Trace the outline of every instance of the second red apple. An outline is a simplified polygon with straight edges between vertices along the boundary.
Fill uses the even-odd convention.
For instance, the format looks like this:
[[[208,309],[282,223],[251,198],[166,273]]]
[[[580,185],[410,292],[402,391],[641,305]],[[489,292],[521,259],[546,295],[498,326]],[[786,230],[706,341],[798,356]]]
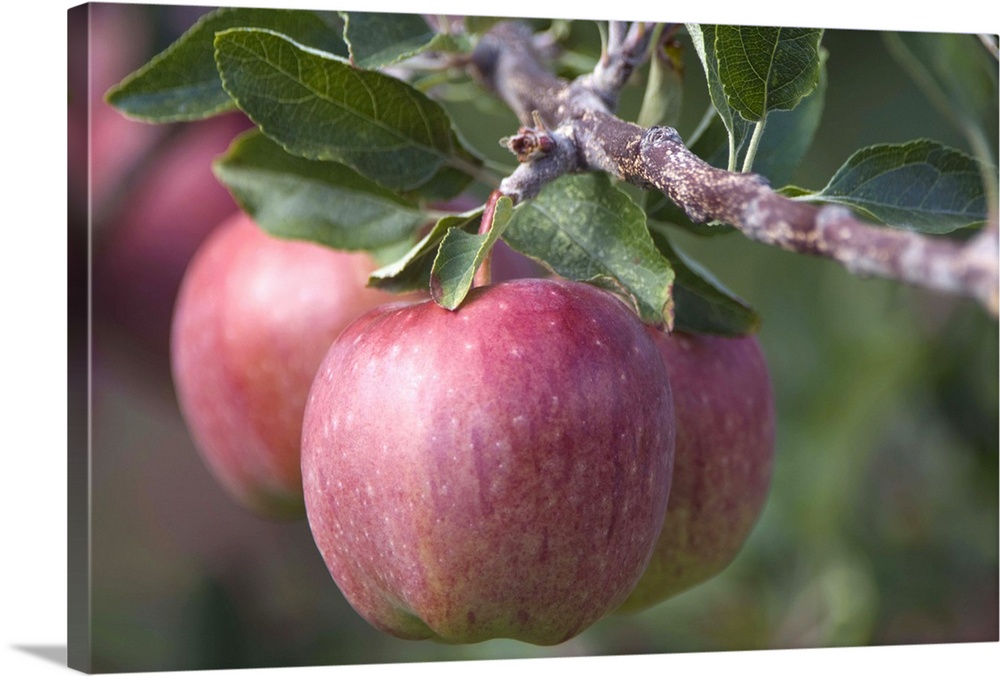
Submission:
[[[237,500],[265,517],[294,517],[304,515],[299,452],[302,418],[308,391],[316,370],[332,341],[346,325],[366,310],[396,297],[364,287],[373,265],[366,256],[334,250],[310,243],[277,239],[265,233],[242,212],[222,224],[199,249],[186,272],[175,307],[171,339],[172,370],[181,411],[196,444],[211,471]]]
[[[663,528],[646,571],[620,610],[629,613],[647,608],[706,581],[725,569],[741,550],[766,503],[771,478],[775,439],[775,426],[771,382],[765,356],[756,337],[748,336],[733,338],[675,332],[670,335],[649,327],[669,374],[676,419],[676,449],[671,491]]]

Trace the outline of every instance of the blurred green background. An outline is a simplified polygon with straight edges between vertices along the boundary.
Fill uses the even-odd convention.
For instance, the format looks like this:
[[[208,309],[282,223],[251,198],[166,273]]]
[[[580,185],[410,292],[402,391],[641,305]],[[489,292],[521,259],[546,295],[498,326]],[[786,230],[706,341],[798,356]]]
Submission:
[[[92,650],[94,671],[137,671],[869,645],[997,641],[998,633],[998,325],[973,304],[878,280],[859,280],[834,264],[776,250],[733,235],[705,239],[678,234],[678,243],[760,311],[764,319],[760,338],[772,369],[778,419],[776,467],[769,504],[746,546],[732,567],[710,582],[636,616],[607,618],[566,644],[544,649],[501,639],[467,647],[397,640],[372,629],[347,605],[324,567],[305,523],[265,522],[230,502],[210,477],[187,435],[174,398],[166,349],[172,299],[186,260],[211,227],[236,207],[211,177],[207,164],[246,123],[237,115],[197,124],[152,127],[126,120],[101,102],[102,92],[179,36],[206,8],[91,4],[91,80],[88,94],[85,64],[70,64],[70,144],[91,110],[93,243]],[[823,41],[830,54],[827,104],[817,140],[795,179],[797,185],[819,189],[853,150],[866,144],[929,137],[968,151],[964,138],[933,108],[890,57],[878,32],[828,31]],[[490,156],[509,162],[496,140],[516,130],[516,122],[481,97],[453,105],[461,132]],[[685,42],[687,91],[680,133],[689,134],[706,106],[700,63]],[[86,238],[86,167],[76,167],[69,186],[76,237]],[[173,189],[163,167],[173,161],[188,182]],[[198,191],[206,195],[186,213],[176,211]]]

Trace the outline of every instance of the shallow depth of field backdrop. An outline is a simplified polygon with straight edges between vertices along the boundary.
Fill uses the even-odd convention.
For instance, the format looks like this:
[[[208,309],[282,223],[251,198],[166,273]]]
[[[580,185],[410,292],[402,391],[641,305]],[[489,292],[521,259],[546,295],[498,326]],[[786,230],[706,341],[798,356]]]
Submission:
[[[772,369],[778,424],[775,474],[768,506],[739,558],[722,576],[634,617],[609,617],[565,644],[546,649],[504,640],[463,647],[398,640],[374,630],[346,604],[321,561],[305,522],[266,522],[233,503],[209,476],[181,421],[168,371],[167,336],[174,293],[187,259],[212,226],[236,207],[211,175],[209,163],[247,123],[237,115],[191,124],[152,126],[126,120],[100,100],[106,89],[167,45],[209,8],[99,4],[90,6],[93,193],[92,608],[93,668],[98,671],[169,670],[493,658],[984,641],[998,640],[998,324],[974,304],[883,281],[857,279],[837,265],[751,243],[737,233],[710,239],[677,239],[764,317],[760,337]],[[894,62],[877,32],[827,30],[823,42],[829,51],[827,105],[816,141],[793,182],[814,189],[822,186],[852,148],[929,137],[969,152],[968,146]],[[453,109],[461,133],[483,153],[507,161],[497,137],[516,132],[517,121],[481,96]],[[692,131],[707,104],[700,64],[688,42],[682,138]],[[71,144],[84,135],[85,63],[71,63]],[[87,237],[84,214],[86,168],[76,167],[70,185],[71,216],[79,242]],[[600,45],[592,23],[577,25],[579,44]],[[643,92],[632,86],[621,109],[627,114]]]

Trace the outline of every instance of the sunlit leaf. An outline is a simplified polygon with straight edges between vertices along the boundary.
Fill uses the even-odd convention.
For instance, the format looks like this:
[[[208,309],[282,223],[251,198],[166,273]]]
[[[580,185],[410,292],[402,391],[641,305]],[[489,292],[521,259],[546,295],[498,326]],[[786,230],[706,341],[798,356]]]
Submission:
[[[550,184],[535,198],[517,208],[503,238],[511,247],[530,257],[543,261],[561,276],[576,280],[596,282],[631,298],[644,321],[651,324],[672,323],[671,287],[674,277],[670,264],[655,247],[646,226],[645,214],[625,193],[611,185],[607,175],[595,173],[562,177]]]
[[[497,201],[489,230],[485,233],[473,234],[458,227],[449,229],[440,244],[432,267],[430,286],[432,297],[440,305],[448,309],[454,309],[458,307],[472,287],[476,272],[504,231],[512,216],[512,203],[510,198],[502,197]]]
[[[480,224],[484,208],[480,208],[460,214],[446,216],[440,219],[423,238],[399,259],[386,265],[372,273],[368,282],[370,286],[394,292],[403,292],[428,289],[431,273],[440,244],[451,229],[460,229],[468,233],[476,233]]]
[[[750,125],[748,121],[742,118],[728,102],[719,72],[719,63],[716,48],[716,26],[708,24],[688,24],[687,28],[703,66],[705,72],[710,98],[726,131],[729,144],[729,160],[721,167],[736,170],[736,155],[749,135]]]
[[[716,51],[718,62],[718,75],[728,103],[746,120],[756,122],[762,119],[772,110],[791,110],[817,86],[820,66],[819,46],[823,31],[818,29],[778,27],[736,26],[716,26]]]
[[[792,110],[776,110],[769,113],[767,124],[753,163],[753,171],[767,177],[773,187],[780,187],[792,180],[796,169],[810,148],[821,120],[824,108],[827,84],[826,71],[826,58],[824,54],[821,63],[819,80],[815,89]]]

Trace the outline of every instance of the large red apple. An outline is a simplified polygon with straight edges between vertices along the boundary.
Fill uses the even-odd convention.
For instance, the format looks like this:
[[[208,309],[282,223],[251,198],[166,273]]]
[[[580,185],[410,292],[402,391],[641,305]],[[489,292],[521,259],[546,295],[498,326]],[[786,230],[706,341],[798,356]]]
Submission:
[[[304,513],[300,466],[301,421],[310,384],[330,344],[347,324],[369,309],[393,297],[364,287],[372,266],[366,257],[303,242],[276,239],[263,232],[242,212],[220,225],[199,249],[186,272],[174,311],[171,340],[172,371],[181,411],[199,450],[216,477],[242,503],[268,517],[300,516]]]
[[[676,417],[676,451],[670,498],[662,531],[647,570],[620,610],[628,612],[644,609],[710,579],[728,566],[738,555],[765,505],[771,478],[775,438],[773,402],[769,370],[756,337],[727,338],[676,332],[670,335],[651,329],[670,377]]]
[[[613,610],[625,599],[644,569],[661,526],[669,490],[673,450],[673,409],[665,368],[653,342],[638,319],[617,298],[588,284],[527,278],[476,288],[457,311],[449,312],[431,302],[381,307],[356,321],[334,342],[312,386],[304,420],[302,459],[307,516],[319,551],[348,602],[375,627],[402,638],[469,643],[503,636],[546,646],[567,640]]]

